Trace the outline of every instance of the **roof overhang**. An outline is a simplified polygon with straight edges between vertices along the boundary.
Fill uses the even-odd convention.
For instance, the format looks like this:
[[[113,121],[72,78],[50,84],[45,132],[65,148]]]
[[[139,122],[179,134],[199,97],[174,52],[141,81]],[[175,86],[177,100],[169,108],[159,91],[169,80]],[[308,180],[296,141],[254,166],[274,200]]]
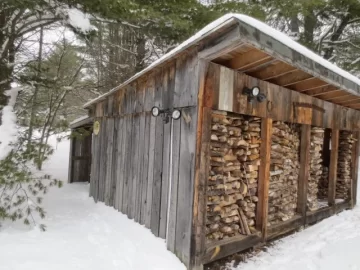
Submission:
[[[99,102],[118,90],[124,87],[159,66],[175,58],[182,52],[194,46],[201,44],[204,40],[216,38],[220,32],[224,33],[228,29],[235,29],[236,38],[232,42],[236,41],[234,49],[226,52],[214,59],[207,59],[240,71],[257,78],[266,81],[328,101],[356,109],[360,109],[360,79],[343,70],[301,45],[284,34],[257,20],[244,15],[234,14],[228,14],[211,23],[186,41],[119,86],[105,94],[85,104],[85,109]]]

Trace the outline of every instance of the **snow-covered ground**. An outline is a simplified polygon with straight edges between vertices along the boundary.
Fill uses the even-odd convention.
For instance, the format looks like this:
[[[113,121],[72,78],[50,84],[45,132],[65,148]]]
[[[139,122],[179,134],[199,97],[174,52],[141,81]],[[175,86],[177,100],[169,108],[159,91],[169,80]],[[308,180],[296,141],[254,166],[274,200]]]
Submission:
[[[45,198],[44,205],[48,213],[45,222],[47,226],[47,232],[42,232],[36,228],[28,228],[23,225],[7,223],[0,230],[0,270],[69,270],[76,269],[96,270],[103,269],[110,270],[157,269],[172,270],[185,269],[184,265],[171,253],[167,251],[164,241],[152,235],[150,231],[113,209],[101,203],[95,204],[88,194],[88,184],[67,184],[61,189],[53,189]],[[261,253],[250,261],[233,269],[250,270],[277,270],[281,269],[302,270],[306,269],[313,270],[353,270],[360,269],[360,257],[358,253],[360,249],[360,207],[356,207],[353,211],[346,211],[294,235],[290,236],[279,241],[266,252]],[[46,163],[45,171],[62,180],[67,181],[68,152],[69,144],[67,140],[56,145],[57,150],[52,158]],[[55,138],[51,142],[55,146]]]

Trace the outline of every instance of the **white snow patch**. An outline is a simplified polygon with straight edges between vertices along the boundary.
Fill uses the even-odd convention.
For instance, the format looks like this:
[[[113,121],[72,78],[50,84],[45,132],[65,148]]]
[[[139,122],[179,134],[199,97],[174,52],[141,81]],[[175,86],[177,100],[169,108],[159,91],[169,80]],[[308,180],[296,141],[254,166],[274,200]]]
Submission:
[[[74,27],[79,29],[83,32],[85,33],[95,29],[97,28],[90,24],[90,17],[89,15],[84,13],[78,9],[74,8],[72,8],[67,11],[68,15],[68,22]]]
[[[116,91],[147,72],[154,67],[162,63],[190,46],[203,38],[219,29],[219,28],[228,24],[236,20],[243,22],[256,28],[262,32],[270,36],[294,50],[318,63],[328,69],[348,79],[356,84],[360,85],[360,79],[331,63],[315,53],[295,41],[290,37],[283,33],[258,20],[246,15],[229,13],[212,22],[168,53],[164,55],[146,68],[133,76],[122,84],[97,98],[88,102],[84,106],[85,108],[109,95],[113,92]]]
[[[11,144],[15,139],[17,134],[16,115],[14,111],[14,108],[19,89],[17,88],[13,88],[5,92],[6,95],[10,97],[8,103],[8,105],[3,108],[2,113],[2,123],[0,126],[0,161],[7,157],[11,150],[12,149]]]
[[[94,203],[93,199],[89,197],[89,184],[65,184],[63,188],[52,188],[45,197],[43,204],[48,216],[43,222],[47,225],[47,232],[42,232],[37,228],[30,228],[18,223],[5,223],[0,229],[0,238],[1,270],[27,270],[31,269],[42,270],[97,270],[101,269],[112,270],[186,270],[185,266],[172,253],[167,250],[164,240],[156,237],[145,227],[136,223],[114,209],[101,203]],[[44,171],[63,181],[67,182],[69,144],[68,140],[57,143],[56,137],[52,136],[49,142],[56,150],[54,155],[44,166]]]

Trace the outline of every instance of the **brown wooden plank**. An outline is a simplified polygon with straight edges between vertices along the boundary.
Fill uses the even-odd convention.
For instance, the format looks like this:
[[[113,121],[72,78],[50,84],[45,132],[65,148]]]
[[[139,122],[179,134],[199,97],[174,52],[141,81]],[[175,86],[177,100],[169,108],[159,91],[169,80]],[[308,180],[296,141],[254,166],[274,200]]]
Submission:
[[[306,223],[307,225],[311,225],[319,222],[322,220],[331,216],[334,214],[334,210],[333,207],[329,206],[327,207],[325,207],[312,212],[307,212],[306,215]]]
[[[328,201],[329,199],[329,205],[331,206],[335,205],[336,184],[337,178],[337,162],[338,156],[339,136],[339,130],[335,129],[332,130],[331,139],[331,154],[330,158],[329,175],[329,196]]]
[[[222,240],[211,246],[207,248],[206,252],[202,259],[203,264],[218,260],[225,257],[248,249],[255,246],[260,243],[263,239],[258,235],[255,234],[247,236],[238,236],[227,239]]]
[[[304,225],[304,221],[303,219],[299,214],[291,219],[274,226],[272,226],[268,228],[268,232],[267,241],[275,239],[281,237],[281,236],[296,230],[300,228],[300,227]]]
[[[290,65],[280,61],[280,62],[277,63],[273,65],[271,65],[259,71],[247,73],[251,76],[258,78],[262,80],[268,80],[276,78],[290,73],[298,69],[296,68],[295,68]]]
[[[261,166],[259,168],[258,191],[258,196],[259,200],[257,204],[256,219],[256,229],[260,231],[262,236],[262,239],[266,239],[267,233],[267,223],[268,209],[270,172],[270,160],[271,146],[272,124],[272,119],[268,118],[263,118],[261,124],[261,142],[260,157],[261,161],[260,162]]]
[[[301,214],[305,222],[307,206],[307,199],[308,181],[310,166],[310,148],[311,140],[310,142],[311,130],[311,125],[302,125],[301,128],[300,154],[300,165],[298,185],[297,204],[297,212]]]
[[[312,75],[310,75],[300,70],[296,70],[288,74],[275,78],[266,81],[273,83],[280,86],[285,86],[289,85],[306,80],[312,78]]]
[[[290,85],[287,87],[293,90],[298,91],[300,92],[305,91],[319,87],[322,87],[328,85],[328,84],[321,80],[315,77],[312,77],[312,78]]]
[[[227,65],[228,66],[232,69],[243,69],[248,67],[252,67],[254,64],[261,63],[264,61],[268,61],[272,59],[273,58],[264,52],[256,49],[253,49],[253,50],[237,56],[230,60]]]
[[[330,93],[343,91],[337,87],[330,85],[326,85],[328,86],[325,86],[310,90],[302,92],[302,93],[315,97],[320,96],[326,93]]]

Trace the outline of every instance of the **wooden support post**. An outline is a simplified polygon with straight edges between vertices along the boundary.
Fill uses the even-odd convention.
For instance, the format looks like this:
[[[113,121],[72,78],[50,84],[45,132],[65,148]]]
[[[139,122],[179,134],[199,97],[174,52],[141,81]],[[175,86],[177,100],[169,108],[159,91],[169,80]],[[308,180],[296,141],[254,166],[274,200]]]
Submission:
[[[335,129],[332,130],[331,141],[331,154],[330,158],[329,177],[329,192],[328,201],[330,206],[334,206],[335,204],[336,185],[337,177],[337,164],[338,156],[339,136],[339,130]]]
[[[356,204],[357,200],[357,192],[358,176],[359,158],[360,148],[359,150],[360,144],[360,140],[359,142],[360,136],[360,132],[356,131],[358,132],[355,132],[355,137],[357,141],[355,142],[352,155],[352,170],[351,174],[352,178],[351,189],[351,205],[352,209]]]
[[[205,252],[205,230],[206,222],[207,184],[209,169],[209,159],[211,127],[211,109],[207,107],[204,107],[204,96],[206,75],[208,66],[208,62],[204,61],[200,61],[199,80],[198,113],[196,143],[196,163],[195,172],[193,214],[192,229],[190,253],[190,265],[189,269],[203,270],[203,256]]]
[[[299,178],[298,189],[297,210],[301,215],[305,224],[307,205],[307,197],[308,181],[310,166],[310,147],[311,125],[302,125],[301,128],[300,156],[300,165]]]
[[[258,190],[258,195],[259,199],[257,207],[256,218],[256,227],[261,233],[263,241],[267,238],[267,226],[268,206],[269,192],[270,170],[270,162],[271,146],[272,124],[272,118],[263,118],[261,124],[261,140],[262,142],[260,152],[260,158],[261,158],[259,171]]]

